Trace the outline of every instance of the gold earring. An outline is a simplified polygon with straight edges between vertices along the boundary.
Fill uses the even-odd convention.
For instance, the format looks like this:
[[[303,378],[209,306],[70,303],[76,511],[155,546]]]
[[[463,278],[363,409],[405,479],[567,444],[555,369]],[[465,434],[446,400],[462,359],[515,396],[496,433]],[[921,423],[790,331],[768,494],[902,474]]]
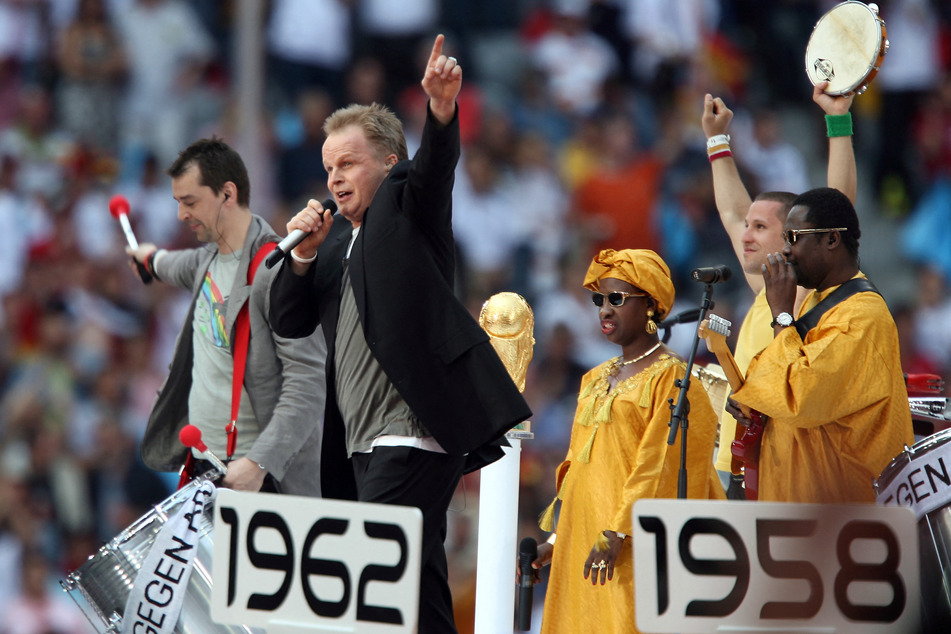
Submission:
[[[647,321],[645,329],[648,334],[655,334],[657,331],[657,326],[653,319],[654,313],[654,308],[647,308]]]

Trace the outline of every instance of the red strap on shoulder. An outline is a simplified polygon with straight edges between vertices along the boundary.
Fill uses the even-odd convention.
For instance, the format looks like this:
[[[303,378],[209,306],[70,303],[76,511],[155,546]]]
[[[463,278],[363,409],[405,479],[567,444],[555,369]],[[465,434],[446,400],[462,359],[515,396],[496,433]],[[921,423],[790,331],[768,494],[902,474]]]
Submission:
[[[191,481],[194,475],[194,468],[195,460],[190,448],[189,448],[184,461],[180,474],[177,490],[181,489]]]
[[[250,332],[250,327],[248,313],[248,302],[246,301],[242,306],[237,317],[235,327],[235,340],[233,358],[233,375],[232,402],[230,422],[226,428],[227,434],[227,456],[230,460],[236,449],[237,439],[236,421],[240,405],[241,395],[246,366]],[[263,244],[255,255],[248,269],[248,285],[252,286],[256,271],[267,256],[277,245],[276,241]]]

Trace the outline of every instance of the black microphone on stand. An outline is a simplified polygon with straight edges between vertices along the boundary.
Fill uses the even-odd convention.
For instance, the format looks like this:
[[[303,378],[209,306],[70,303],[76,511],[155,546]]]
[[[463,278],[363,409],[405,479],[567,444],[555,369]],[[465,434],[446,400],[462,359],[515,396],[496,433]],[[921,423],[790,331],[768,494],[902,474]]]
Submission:
[[[287,237],[280,241],[276,248],[265,258],[264,265],[269,269],[282,259],[302,241],[310,233],[299,229],[294,229]],[[332,215],[337,209],[337,205],[331,197],[321,202],[324,209],[329,211]]]
[[[695,281],[711,284],[728,281],[731,276],[731,269],[725,265],[719,265],[712,267],[706,267],[694,269],[691,273],[691,278]]]
[[[522,539],[520,543],[518,556],[520,576],[518,608],[517,609],[517,629],[521,631],[529,631],[531,627],[534,579],[532,563],[537,557],[537,541],[533,538],[527,537]]]

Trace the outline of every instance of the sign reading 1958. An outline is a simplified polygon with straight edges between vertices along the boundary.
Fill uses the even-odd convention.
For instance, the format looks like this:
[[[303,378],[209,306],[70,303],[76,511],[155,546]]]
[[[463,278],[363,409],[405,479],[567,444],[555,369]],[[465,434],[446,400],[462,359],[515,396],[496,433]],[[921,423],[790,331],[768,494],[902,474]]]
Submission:
[[[311,628],[395,634],[415,632],[418,609],[421,523],[421,512],[414,508],[366,504],[281,495],[240,493],[219,488],[215,501],[214,568],[211,614],[215,622],[265,627],[281,624],[302,624]]]
[[[830,628],[837,633],[914,632],[920,622],[918,540],[914,514],[909,509],[868,505],[826,505],[670,500],[641,500],[633,508],[636,616],[638,629],[650,632],[702,632],[738,630],[794,631],[800,629]]]

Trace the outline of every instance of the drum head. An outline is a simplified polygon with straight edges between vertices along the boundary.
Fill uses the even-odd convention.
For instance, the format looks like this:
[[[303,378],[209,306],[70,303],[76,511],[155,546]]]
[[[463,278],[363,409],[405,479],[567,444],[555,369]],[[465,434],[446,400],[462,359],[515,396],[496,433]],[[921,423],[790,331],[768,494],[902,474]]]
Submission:
[[[874,487],[877,494],[887,488],[910,464],[915,457],[931,452],[951,441],[951,428],[917,441],[912,447],[907,447],[887,465],[878,478],[874,480]]]
[[[869,7],[862,2],[850,1],[839,4],[820,18],[815,27],[806,49],[805,66],[806,73],[813,85],[829,80],[826,92],[832,95],[847,94],[863,86],[870,75],[877,71],[884,48],[883,24]]]

